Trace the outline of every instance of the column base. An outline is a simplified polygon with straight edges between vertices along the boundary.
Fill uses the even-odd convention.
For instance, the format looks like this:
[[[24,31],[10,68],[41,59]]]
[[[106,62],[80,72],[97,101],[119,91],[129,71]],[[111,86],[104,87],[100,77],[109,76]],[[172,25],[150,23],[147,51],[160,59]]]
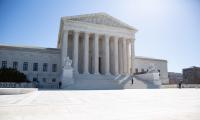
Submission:
[[[116,73],[113,75],[117,76],[120,74],[118,73]]]
[[[85,72],[82,74],[86,75],[91,74],[89,72]]]
[[[73,71],[74,74],[79,74],[79,72],[77,71]]]
[[[111,73],[105,73],[105,75],[111,75]]]
[[[95,75],[99,75],[99,72],[95,72],[97,73],[92,73]]]

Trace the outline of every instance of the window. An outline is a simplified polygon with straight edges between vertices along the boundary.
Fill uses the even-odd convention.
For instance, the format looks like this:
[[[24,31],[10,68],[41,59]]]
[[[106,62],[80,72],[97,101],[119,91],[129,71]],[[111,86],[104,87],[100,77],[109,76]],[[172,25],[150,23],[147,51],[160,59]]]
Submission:
[[[33,82],[37,82],[38,81],[37,78],[33,77]]]
[[[34,63],[33,66],[33,71],[38,71],[38,63]]]
[[[158,68],[159,76],[162,75],[160,74],[160,70]]]
[[[27,71],[28,69],[28,62],[24,62],[23,65],[23,71]]]
[[[46,78],[43,78],[43,82],[45,83],[46,82]]]
[[[56,82],[56,79],[54,78],[53,77],[52,82]]]
[[[7,68],[7,61],[2,61],[2,68]]]
[[[136,67],[135,72],[138,73],[138,68],[137,69]]]
[[[46,63],[44,63],[43,66],[43,72],[47,72],[48,68],[48,64]]]
[[[143,72],[144,72],[144,69],[140,70]]]
[[[17,69],[18,65],[18,62],[14,61],[13,64],[13,69]]]
[[[52,72],[57,72],[57,64],[52,64]]]

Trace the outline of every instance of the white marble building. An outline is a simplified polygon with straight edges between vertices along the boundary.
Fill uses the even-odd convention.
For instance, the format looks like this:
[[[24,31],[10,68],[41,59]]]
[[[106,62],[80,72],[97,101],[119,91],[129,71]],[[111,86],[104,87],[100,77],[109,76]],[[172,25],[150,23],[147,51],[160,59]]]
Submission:
[[[39,84],[43,87],[48,87],[53,85],[57,86],[60,81],[64,84],[65,88],[72,89],[104,89],[125,88],[130,82],[131,78],[130,76],[138,72],[139,69],[144,70],[148,68],[149,64],[154,64],[158,69],[162,83],[168,83],[167,72],[167,61],[165,60],[141,58],[142,57],[135,57],[134,47],[135,45],[135,34],[138,30],[133,27],[128,25],[105,13],[97,13],[93,14],[90,14],[66,17],[61,18],[57,48],[44,48],[32,47],[14,46],[0,45],[0,67],[10,67],[15,67],[17,62],[17,69],[25,73],[30,80],[39,81]],[[67,56],[72,62],[72,68],[66,68],[66,61]],[[24,69],[27,65],[28,69]],[[128,88],[134,88],[129,86]]]

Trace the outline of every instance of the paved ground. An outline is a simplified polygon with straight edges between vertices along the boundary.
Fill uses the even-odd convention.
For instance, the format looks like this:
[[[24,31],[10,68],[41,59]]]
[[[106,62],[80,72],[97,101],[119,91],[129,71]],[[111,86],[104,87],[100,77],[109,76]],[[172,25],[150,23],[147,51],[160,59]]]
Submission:
[[[0,95],[0,120],[200,120],[200,89],[135,89],[133,90],[96,90],[74,91],[40,91],[27,94],[17,95]]]

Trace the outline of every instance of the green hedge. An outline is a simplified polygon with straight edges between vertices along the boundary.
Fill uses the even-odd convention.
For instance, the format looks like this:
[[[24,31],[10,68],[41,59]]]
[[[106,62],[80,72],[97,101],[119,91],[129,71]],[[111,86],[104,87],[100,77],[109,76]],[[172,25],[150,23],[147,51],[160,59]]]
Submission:
[[[15,69],[11,68],[1,68],[0,71],[0,82],[14,82],[18,83],[25,82],[29,82],[31,81],[27,80],[27,78],[25,74],[20,72]]]

